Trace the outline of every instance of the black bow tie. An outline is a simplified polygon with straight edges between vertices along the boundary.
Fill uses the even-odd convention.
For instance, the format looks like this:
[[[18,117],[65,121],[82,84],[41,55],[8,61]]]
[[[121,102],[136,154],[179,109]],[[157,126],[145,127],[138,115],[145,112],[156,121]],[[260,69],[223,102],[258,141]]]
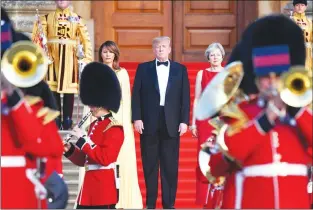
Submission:
[[[164,62],[157,61],[157,66],[163,65],[168,66],[168,61]]]

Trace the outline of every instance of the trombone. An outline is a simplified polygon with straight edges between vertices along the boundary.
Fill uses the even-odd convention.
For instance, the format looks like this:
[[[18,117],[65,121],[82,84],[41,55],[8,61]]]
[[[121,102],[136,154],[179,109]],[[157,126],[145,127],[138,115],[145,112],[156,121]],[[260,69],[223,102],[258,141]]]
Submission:
[[[234,105],[245,99],[239,89],[240,84],[244,75],[242,62],[238,61],[231,63],[225,67],[225,69],[218,73],[205,88],[197,104],[195,111],[196,118],[199,120],[204,120],[209,118],[220,112],[223,115],[237,118],[236,114],[236,110]],[[199,166],[201,171],[204,176],[206,176],[209,182],[212,183],[219,181],[219,185],[223,183],[225,177],[215,177],[211,174],[211,170],[208,164],[210,157],[211,152],[207,152],[208,149],[214,152],[220,152],[224,154],[228,159],[236,163],[240,167],[240,165],[233,157],[229,155],[227,146],[224,142],[224,135],[228,126],[218,117],[216,117],[208,121],[215,129],[216,141],[213,148],[209,149],[204,143],[202,148],[199,152],[198,157]],[[211,141],[210,137],[207,142]]]
[[[203,92],[198,102],[196,107],[195,112],[196,119],[200,120],[204,120],[209,118],[213,116],[219,112],[224,106],[232,101],[237,100],[238,96],[240,96],[239,91],[239,86],[243,78],[244,73],[243,70],[243,65],[241,61],[236,61],[227,65],[224,70],[223,70],[216,75],[206,87]]]

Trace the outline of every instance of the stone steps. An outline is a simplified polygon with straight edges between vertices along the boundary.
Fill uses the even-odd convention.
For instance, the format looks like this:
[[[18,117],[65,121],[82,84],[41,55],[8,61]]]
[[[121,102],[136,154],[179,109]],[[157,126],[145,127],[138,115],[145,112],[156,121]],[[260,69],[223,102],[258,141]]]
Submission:
[[[78,193],[79,177],[79,167],[73,164],[73,163],[63,156],[62,162],[63,164],[63,169],[64,179],[68,187],[69,194],[69,198],[67,208],[65,209],[73,209],[75,204]],[[68,131],[59,131],[59,133],[62,137],[63,139],[68,133]]]
[[[73,125],[76,125],[78,121],[80,121],[82,119],[84,106],[81,102],[79,97],[76,93],[74,96],[74,103],[72,119],[73,121]],[[63,103],[63,95],[61,95],[61,100]],[[63,104],[62,102],[62,106],[63,108]]]

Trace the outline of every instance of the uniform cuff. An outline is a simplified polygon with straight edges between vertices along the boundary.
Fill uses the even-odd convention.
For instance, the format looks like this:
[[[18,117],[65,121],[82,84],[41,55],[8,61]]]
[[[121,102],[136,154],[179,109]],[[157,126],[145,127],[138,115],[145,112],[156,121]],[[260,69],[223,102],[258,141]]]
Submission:
[[[82,149],[87,142],[86,141],[83,137],[80,137],[76,143],[76,145],[81,151]]]
[[[21,103],[22,98],[21,93],[20,94],[18,90],[14,90],[12,95],[8,96],[7,97],[7,102],[8,106],[12,108],[12,107],[16,106],[20,101]]]
[[[291,116],[289,117],[293,117],[293,118],[298,114],[301,109],[302,108],[295,107],[287,106],[287,113]]]
[[[230,158],[225,155],[222,155],[223,159],[229,164],[233,164],[234,162],[234,161],[230,159]]]
[[[266,133],[270,131],[274,126],[269,120],[266,115],[265,112],[257,121],[258,124],[261,129]]]
[[[202,150],[203,151],[208,154],[211,155],[211,151],[210,147],[206,147],[202,148]]]
[[[69,157],[72,155],[75,150],[75,146],[71,143],[70,142],[71,147],[70,148],[67,152],[64,153],[64,156],[68,158]]]

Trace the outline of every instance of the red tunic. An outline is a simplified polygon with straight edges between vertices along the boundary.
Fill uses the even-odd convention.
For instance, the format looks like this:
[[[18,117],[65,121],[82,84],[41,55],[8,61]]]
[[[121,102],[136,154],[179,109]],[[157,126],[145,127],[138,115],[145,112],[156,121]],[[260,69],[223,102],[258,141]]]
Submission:
[[[68,157],[75,165],[82,166],[86,165],[87,169],[77,202],[79,205],[86,206],[93,206],[112,205],[117,203],[117,188],[115,180],[115,174],[113,165],[117,160],[118,155],[124,139],[124,135],[122,126],[118,125],[114,119],[111,117],[101,120],[97,120],[90,125],[90,128],[88,133],[90,141],[84,142],[80,150],[77,145],[82,143],[79,139],[75,146],[73,144],[71,148],[64,156]]]
[[[296,128],[288,124],[284,124],[277,120],[275,126],[267,133],[263,131],[256,119],[263,114],[262,110],[253,103],[245,108],[244,113],[248,115],[250,114],[258,116],[255,120],[250,120],[242,130],[232,135],[225,135],[225,142],[229,150],[229,154],[242,163],[243,168],[241,172],[245,176],[237,177],[236,184],[235,206],[232,208],[309,208],[309,197],[307,191],[308,176],[307,175],[307,166],[310,162],[308,154],[301,143],[297,133]],[[312,145],[312,115],[308,109],[304,108],[296,115],[297,128],[303,133],[307,140],[308,146]]]
[[[197,179],[196,184],[196,204],[201,205],[203,205],[207,204],[207,198],[209,186],[208,187],[208,182],[207,178],[203,176],[199,167],[199,163],[197,161],[196,174]],[[196,123],[198,134],[198,146],[197,154],[198,154],[201,148],[201,144],[203,144],[211,134],[213,127],[209,125],[208,120],[209,119],[201,121],[197,120],[196,119]],[[218,72],[209,71],[208,69],[204,70],[203,69],[201,84],[201,90],[203,91],[205,88],[213,78]]]
[[[226,161],[226,158],[220,153],[211,155],[209,165],[211,169],[211,174],[215,177],[225,176],[226,178],[223,191],[219,191],[218,190],[219,194],[223,194],[222,204],[221,208],[230,209],[235,209],[236,189],[236,185],[237,181],[240,177],[240,170],[238,166],[233,162]],[[250,120],[256,117],[256,113],[257,113],[262,109],[256,105],[257,100],[250,101],[244,101],[237,105],[245,112],[247,118]],[[227,118],[223,118],[224,122],[230,125],[237,122],[235,119]],[[215,208],[212,205],[206,208]],[[215,202],[212,201],[211,204]],[[253,107],[252,109],[249,107]]]
[[[36,156],[42,154],[41,151],[43,149],[39,147],[43,144],[38,139],[42,130],[42,125],[36,117],[30,107],[22,100],[7,113],[4,107],[8,101],[5,94],[2,90],[1,95],[2,112],[1,113],[1,209],[11,208],[20,209],[25,209],[29,208],[33,209],[37,208],[34,186],[26,176],[26,161],[25,152],[32,154]]]
[[[63,149],[63,145],[61,137],[58,132],[57,126],[54,120],[58,115],[54,110],[50,110],[46,114],[42,115],[39,119],[43,126],[40,138],[42,142],[41,149],[44,154],[44,159],[46,160],[44,173],[42,179],[41,177],[41,182],[44,184],[51,174],[55,171],[61,176],[63,177],[63,169],[62,163]],[[44,103],[39,97],[27,96],[27,100],[31,106],[32,110],[36,113],[40,113],[44,109],[48,109],[45,107],[43,107]],[[32,159],[27,159],[27,168],[36,169],[37,165],[35,160],[39,158],[34,158]],[[41,208],[47,208],[47,203],[46,199],[42,200]]]
[[[41,138],[44,144],[48,146],[44,147],[44,148],[48,148],[46,152],[47,156],[46,157],[47,160],[45,168],[45,173],[42,181],[45,182],[50,175],[51,175],[53,171],[56,171],[62,178],[63,176],[63,167],[62,163],[63,149],[63,145],[61,136],[58,133],[58,129],[56,124],[54,120],[59,115],[56,115],[54,110],[50,110],[51,117],[48,117],[49,113],[46,115],[40,118],[44,126],[41,134]],[[32,108],[36,113],[42,110],[44,102],[41,100],[36,103],[32,104]]]

